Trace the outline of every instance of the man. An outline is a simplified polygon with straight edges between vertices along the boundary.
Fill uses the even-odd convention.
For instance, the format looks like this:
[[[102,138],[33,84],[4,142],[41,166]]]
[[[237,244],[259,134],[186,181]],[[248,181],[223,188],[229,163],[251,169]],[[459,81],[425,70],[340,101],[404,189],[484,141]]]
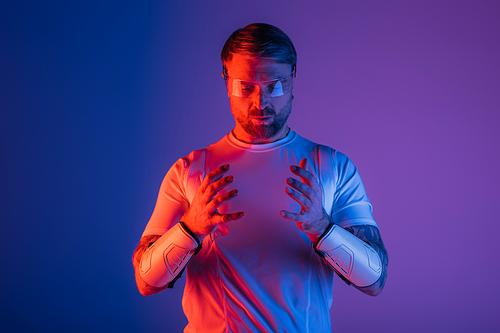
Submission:
[[[378,295],[385,284],[388,259],[361,180],[354,165],[345,155],[328,147],[316,144],[291,131],[286,123],[292,107],[292,92],[296,69],[296,51],[290,39],[278,28],[265,24],[252,24],[233,32],[222,50],[223,74],[235,123],[234,129],[218,142],[178,160],[168,172],[161,186],[156,206],[133,258],[138,288],[143,295],[151,295],[172,286],[183,270],[188,270],[183,300],[183,308],[189,322],[184,332],[331,332],[330,314],[334,272],[366,294]]]

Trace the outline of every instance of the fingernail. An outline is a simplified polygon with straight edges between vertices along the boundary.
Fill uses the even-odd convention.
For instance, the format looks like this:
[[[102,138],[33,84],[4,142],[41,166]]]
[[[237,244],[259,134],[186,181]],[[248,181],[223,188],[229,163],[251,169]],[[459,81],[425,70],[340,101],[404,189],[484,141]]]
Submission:
[[[238,189],[237,191],[236,189],[232,191],[232,193],[234,196],[238,195]]]
[[[288,187],[287,186],[286,191],[289,195],[290,194],[292,193],[292,189]]]
[[[232,182],[234,178],[232,175],[230,176],[228,176],[227,179],[229,182]]]
[[[293,178],[287,178],[287,183],[292,184],[293,182]]]
[[[223,166],[223,169],[228,170],[229,168],[229,164],[227,164]]]
[[[292,171],[296,171],[297,167],[295,166],[291,166],[291,169]]]

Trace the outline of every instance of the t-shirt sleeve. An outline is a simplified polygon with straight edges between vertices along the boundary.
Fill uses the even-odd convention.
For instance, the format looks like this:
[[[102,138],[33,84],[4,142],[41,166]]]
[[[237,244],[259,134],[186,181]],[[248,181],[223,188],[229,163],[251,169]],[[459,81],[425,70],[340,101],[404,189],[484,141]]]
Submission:
[[[333,150],[333,161],[335,177],[335,189],[331,215],[334,222],[344,228],[357,225],[370,225],[377,226],[372,215],[372,207],[365,190],[363,183],[355,165],[346,155],[340,152]]]
[[[161,235],[165,233],[178,222],[189,207],[189,202],[186,196],[186,192],[185,188],[187,172],[190,162],[188,156],[178,160],[169,170],[164,178],[159,191],[158,196],[154,210],[144,231],[142,236],[151,235]]]

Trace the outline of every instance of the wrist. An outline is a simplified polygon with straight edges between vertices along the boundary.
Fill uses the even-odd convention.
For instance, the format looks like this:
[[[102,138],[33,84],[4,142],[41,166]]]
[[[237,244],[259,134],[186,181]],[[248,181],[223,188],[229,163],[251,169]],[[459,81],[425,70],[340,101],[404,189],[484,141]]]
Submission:
[[[317,240],[314,244],[316,246],[319,241],[323,239],[328,234],[330,230],[334,225],[333,221],[332,223],[328,224],[321,235],[319,236]]]
[[[322,222],[320,229],[319,227],[315,235],[309,235],[310,240],[313,244],[314,245],[327,234],[328,230],[332,227],[333,223],[332,219],[325,213],[325,214],[322,220],[323,224]]]
[[[201,244],[206,236],[206,235],[201,234],[194,232],[187,226],[185,222],[181,221],[179,221],[179,223],[184,230],[190,235],[198,241],[199,245]]]

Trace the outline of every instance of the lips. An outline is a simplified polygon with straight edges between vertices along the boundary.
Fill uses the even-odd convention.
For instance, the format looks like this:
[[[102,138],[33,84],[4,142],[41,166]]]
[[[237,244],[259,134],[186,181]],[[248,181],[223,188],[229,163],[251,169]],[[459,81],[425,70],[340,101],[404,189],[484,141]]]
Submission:
[[[249,111],[248,115],[249,119],[253,119],[264,120],[272,118],[276,116],[276,112],[272,108],[268,107],[264,107],[266,108],[260,110],[255,108],[253,108]]]
[[[263,120],[271,119],[274,116],[251,116],[250,119]]]
[[[268,116],[262,117],[258,116],[260,117],[250,117],[250,121],[257,124],[265,124],[270,123],[272,122],[274,118],[273,116]]]

